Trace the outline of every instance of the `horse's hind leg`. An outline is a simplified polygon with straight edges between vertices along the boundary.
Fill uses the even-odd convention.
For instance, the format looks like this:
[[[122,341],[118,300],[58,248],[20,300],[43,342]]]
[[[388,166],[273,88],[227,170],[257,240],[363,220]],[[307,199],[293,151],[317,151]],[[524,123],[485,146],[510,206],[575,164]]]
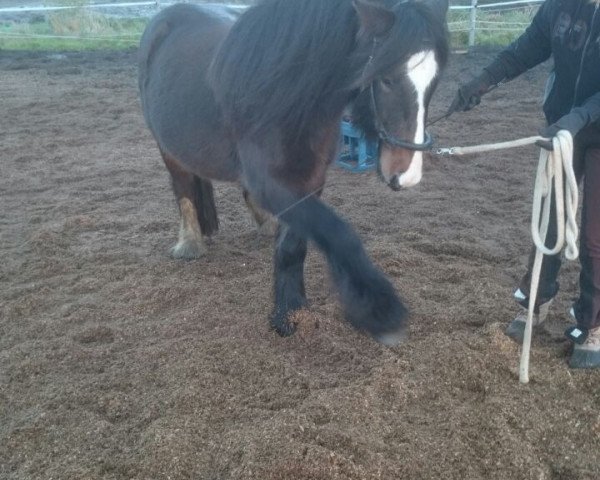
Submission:
[[[247,206],[251,213],[253,218],[258,226],[259,232],[265,235],[272,236],[277,232],[278,223],[275,217],[265,210],[262,209],[253,198],[251,194],[245,189],[243,189],[243,196]]]
[[[206,251],[203,236],[208,237],[218,230],[218,222],[214,200],[212,184],[209,180],[202,179],[187,171],[175,160],[163,153],[163,159],[172,179],[172,185],[180,211],[180,229],[177,243],[171,248],[170,253],[174,258],[193,259],[201,257]]]

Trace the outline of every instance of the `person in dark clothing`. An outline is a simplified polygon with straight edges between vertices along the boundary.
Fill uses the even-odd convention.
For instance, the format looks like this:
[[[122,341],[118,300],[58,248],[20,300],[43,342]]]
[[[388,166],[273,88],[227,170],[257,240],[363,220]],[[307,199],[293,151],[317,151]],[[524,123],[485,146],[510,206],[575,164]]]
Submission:
[[[569,338],[575,342],[569,365],[573,368],[600,368],[600,0],[546,0],[539,9],[530,25],[522,35],[503,51],[474,79],[460,87],[447,113],[467,111],[479,104],[483,95],[499,84],[506,82],[552,57],[554,68],[547,83],[543,109],[548,125],[540,132],[543,137],[551,138],[560,130],[567,129],[574,137],[574,170],[578,182],[583,185],[583,208],[581,220],[579,297],[575,302],[571,311],[578,325],[568,330]],[[560,255],[544,256],[538,294],[535,307],[534,325],[539,327],[545,320],[551,303],[560,288],[557,279],[561,263]],[[535,246],[530,255],[527,270],[514,294],[522,309],[506,330],[506,334],[518,343],[522,342],[526,317],[531,273],[535,251]],[[549,228],[546,245],[554,245],[556,238],[556,221],[553,215]]]

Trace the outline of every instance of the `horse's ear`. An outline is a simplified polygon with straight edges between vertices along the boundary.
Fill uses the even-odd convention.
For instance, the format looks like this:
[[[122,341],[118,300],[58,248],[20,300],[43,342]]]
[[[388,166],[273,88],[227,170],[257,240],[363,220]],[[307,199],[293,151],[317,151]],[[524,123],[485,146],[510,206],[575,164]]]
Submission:
[[[433,12],[437,15],[443,20],[445,20],[449,7],[449,0],[422,0],[430,9]]]
[[[396,19],[395,14],[391,11],[387,9],[382,5],[377,4],[364,0],[353,0],[353,6],[357,13],[360,23],[362,33],[375,37],[383,35],[391,29]]]

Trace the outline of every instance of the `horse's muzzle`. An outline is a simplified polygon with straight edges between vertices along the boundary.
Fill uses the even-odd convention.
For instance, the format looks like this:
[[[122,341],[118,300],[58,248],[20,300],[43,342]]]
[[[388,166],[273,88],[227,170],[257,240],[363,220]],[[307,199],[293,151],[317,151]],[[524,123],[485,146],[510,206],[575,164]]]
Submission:
[[[401,190],[402,188],[401,184],[400,183],[400,178],[398,175],[394,175],[390,180],[388,183],[388,185],[392,190],[397,191]]]
[[[398,191],[405,188],[409,188],[416,185],[420,182],[422,174],[422,161],[423,153],[420,151],[413,151],[402,148],[392,148],[388,145],[382,145],[380,149],[378,169],[382,180],[387,185],[394,191]]]

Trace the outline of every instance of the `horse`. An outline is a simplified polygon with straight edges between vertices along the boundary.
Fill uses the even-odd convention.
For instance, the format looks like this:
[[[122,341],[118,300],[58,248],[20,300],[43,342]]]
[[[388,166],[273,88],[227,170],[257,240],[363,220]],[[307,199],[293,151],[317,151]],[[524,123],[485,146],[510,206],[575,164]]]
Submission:
[[[379,138],[379,173],[384,182],[395,190],[417,184],[421,178],[423,151],[431,147],[431,138],[425,129],[428,106],[448,57],[447,0],[263,0],[240,14],[226,7],[179,4],[164,9],[152,19],[142,35],[139,52],[139,86],[143,114],[170,174],[180,213],[180,237],[170,253],[177,258],[196,258],[207,251],[203,241],[219,229],[211,181],[237,182],[258,224],[272,214],[279,222],[274,251],[274,304],[269,325],[283,337],[294,333],[296,326],[289,317],[307,304],[304,282],[304,265],[309,239],[324,254],[347,321],[384,345],[396,345],[406,337],[408,310],[385,275],[372,263],[354,229],[320,199],[327,171],[338,153],[341,115],[349,108],[367,134]]]

